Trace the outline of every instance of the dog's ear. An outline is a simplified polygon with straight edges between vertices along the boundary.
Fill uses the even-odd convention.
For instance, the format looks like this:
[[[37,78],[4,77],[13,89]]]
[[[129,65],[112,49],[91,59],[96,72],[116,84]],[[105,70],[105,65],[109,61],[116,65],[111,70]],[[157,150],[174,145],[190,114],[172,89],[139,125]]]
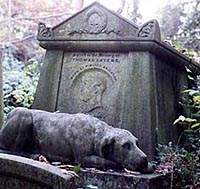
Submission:
[[[108,156],[113,154],[114,151],[115,139],[114,137],[110,138],[106,138],[103,142],[101,148],[101,155],[104,157],[108,157]]]

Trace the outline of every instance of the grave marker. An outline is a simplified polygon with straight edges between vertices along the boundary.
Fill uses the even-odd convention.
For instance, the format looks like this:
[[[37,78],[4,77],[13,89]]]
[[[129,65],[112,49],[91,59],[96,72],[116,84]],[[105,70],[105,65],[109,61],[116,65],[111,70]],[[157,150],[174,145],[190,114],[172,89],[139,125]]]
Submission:
[[[140,27],[131,22],[114,12],[95,2],[61,23],[51,28],[47,27],[44,23],[39,23],[38,38],[41,46],[47,50],[44,64],[34,101],[33,108],[41,109],[49,111],[58,111],[72,113],[82,112],[90,114],[99,118],[116,127],[124,128],[129,130],[139,138],[141,148],[152,158],[155,154],[155,148],[157,143],[166,143],[176,140],[177,134],[176,129],[171,126],[175,118],[180,114],[178,102],[181,91],[188,86],[186,67],[192,70],[194,76],[200,73],[200,66],[189,59],[177,51],[172,47],[161,41],[159,25],[156,20],[151,20]]]

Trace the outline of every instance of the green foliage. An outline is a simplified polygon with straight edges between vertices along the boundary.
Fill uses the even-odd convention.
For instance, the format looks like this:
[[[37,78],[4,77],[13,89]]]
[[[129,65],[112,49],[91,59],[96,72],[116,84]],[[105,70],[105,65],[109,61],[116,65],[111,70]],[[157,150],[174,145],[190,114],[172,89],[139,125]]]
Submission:
[[[159,145],[157,150],[158,150],[158,159],[159,164],[157,168],[157,170],[166,170],[172,174],[168,174],[169,178],[171,181],[171,189],[198,189],[200,186],[200,153],[199,148],[200,150],[200,145],[199,136],[195,136],[193,135],[189,137],[191,137],[193,141],[190,141],[190,144],[192,144],[192,149],[188,146],[180,147],[171,144],[167,145]]]
[[[161,32],[164,39],[172,40],[177,41],[185,48],[183,49],[187,49],[191,51],[191,53],[186,53],[190,58],[192,54],[193,57],[194,52],[199,53],[200,45],[199,41],[200,37],[200,1],[198,0],[192,0],[190,1],[181,1],[177,3],[172,2],[172,1],[168,3],[161,9],[160,14],[160,20]],[[197,54],[198,58],[197,59],[199,62],[199,54]]]
[[[176,189],[176,188],[185,189],[199,189],[200,187],[200,128],[200,92],[197,90],[190,89],[184,91],[181,99],[180,103],[183,107],[186,116],[180,116],[175,120],[173,125],[176,126],[182,127],[184,131],[179,138],[178,144],[174,145],[170,144],[169,146],[163,145],[159,145],[157,151],[158,149],[158,159],[159,165],[157,169],[166,168],[166,166],[170,167],[169,171],[171,171],[171,188]],[[181,138],[184,138],[184,144],[180,146],[179,142]]]
[[[183,106],[186,117],[181,115],[180,117],[175,120],[173,125],[175,125],[177,124],[186,126],[185,129],[192,130],[200,133],[200,92],[199,90],[189,89],[184,91],[183,90],[183,94],[180,103]]]
[[[73,167],[73,171],[77,174],[79,173],[81,169],[81,165],[77,165]]]
[[[5,46],[4,58],[3,67],[4,79],[3,83],[4,103],[4,109],[5,115],[13,109],[13,108],[18,107],[27,107],[27,108],[31,107],[33,100],[33,95],[34,95],[39,76],[39,69],[38,62],[36,61],[30,60],[31,64],[27,66],[13,58],[12,53],[9,46]]]

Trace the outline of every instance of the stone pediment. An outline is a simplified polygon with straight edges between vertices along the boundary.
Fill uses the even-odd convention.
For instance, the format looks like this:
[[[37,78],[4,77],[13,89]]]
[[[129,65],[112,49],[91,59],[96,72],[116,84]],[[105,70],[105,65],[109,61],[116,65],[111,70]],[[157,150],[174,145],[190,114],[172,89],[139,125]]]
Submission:
[[[38,34],[38,40],[43,41],[49,40],[53,41],[62,40],[66,41],[71,40],[111,40],[132,39],[149,39],[153,40],[155,39],[160,40],[160,30],[157,21],[153,20],[146,23],[140,27],[135,24],[124,18],[118,14],[108,9],[99,3],[95,2],[90,5],[82,10],[61,23],[51,28],[46,27],[45,23],[39,23]]]

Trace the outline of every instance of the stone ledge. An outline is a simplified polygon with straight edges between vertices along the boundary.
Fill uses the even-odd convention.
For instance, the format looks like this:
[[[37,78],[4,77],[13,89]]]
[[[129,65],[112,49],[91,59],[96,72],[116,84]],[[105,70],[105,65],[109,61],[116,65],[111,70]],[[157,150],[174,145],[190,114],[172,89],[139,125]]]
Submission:
[[[124,173],[111,173],[100,171],[98,172],[83,170],[79,173],[80,179],[76,179],[76,184],[77,188],[82,189],[90,188],[99,189],[162,189],[168,189],[170,188],[169,183],[165,175],[161,174],[140,174],[136,175]]]
[[[60,50],[60,52],[64,52],[63,48],[64,49],[69,52],[105,52],[105,48],[111,50],[107,52],[111,52],[125,53],[130,52],[142,52],[140,51],[146,52],[144,51],[149,52],[155,55],[160,59],[163,59],[173,66],[175,66],[179,68],[180,69],[184,70],[186,65],[189,69],[190,69],[196,74],[200,74],[200,65],[188,57],[178,51],[174,48],[168,45],[163,42],[159,42],[155,40],[124,40],[118,41],[120,40],[116,40],[98,41],[100,40],[92,41],[77,41],[74,40],[70,41],[42,41],[40,42],[40,46],[48,50]]]
[[[73,189],[75,188],[74,183],[74,177],[70,175],[66,174],[63,174],[62,170],[54,166],[44,163],[36,161],[30,159],[17,156],[4,154],[0,154],[0,189],[13,189],[11,188],[20,189]]]
[[[9,155],[0,153],[0,189],[9,189],[13,188],[18,189],[25,189],[23,188],[32,189],[91,189],[162,189],[169,189],[169,183],[166,176],[161,174],[135,174],[124,172],[107,172],[101,171],[94,169],[83,169],[78,173],[79,177],[74,178],[71,174],[64,174],[63,171],[59,168],[49,164],[43,163],[26,158],[18,156],[13,155]]]

